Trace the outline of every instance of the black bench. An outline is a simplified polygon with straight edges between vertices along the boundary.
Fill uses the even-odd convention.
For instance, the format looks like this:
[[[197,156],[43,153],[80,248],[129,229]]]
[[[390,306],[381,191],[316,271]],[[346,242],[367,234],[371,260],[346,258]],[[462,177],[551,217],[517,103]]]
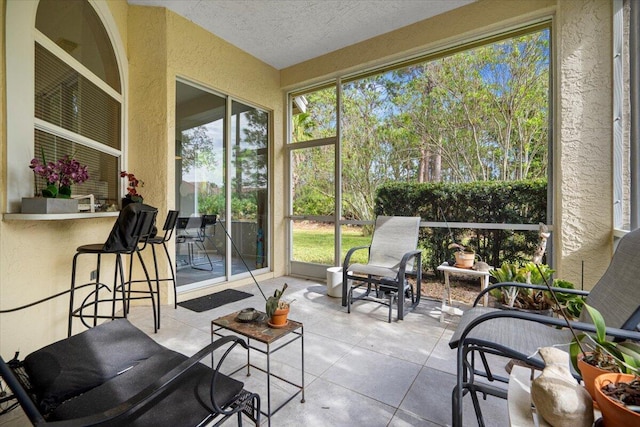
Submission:
[[[190,358],[160,345],[125,319],[116,319],[102,324],[66,339],[54,343],[32,353],[21,362],[14,360],[7,363],[0,358],[0,374],[34,425],[88,426],[92,425],[119,426],[194,426],[215,421],[217,426],[236,413],[241,426],[243,413],[259,426],[260,421],[260,399],[258,395],[244,390],[244,384],[219,372],[219,368],[230,351],[238,345],[247,348],[245,341],[238,337],[230,336],[218,339]],[[225,349],[222,357],[216,357],[215,370],[199,362],[218,348]]]

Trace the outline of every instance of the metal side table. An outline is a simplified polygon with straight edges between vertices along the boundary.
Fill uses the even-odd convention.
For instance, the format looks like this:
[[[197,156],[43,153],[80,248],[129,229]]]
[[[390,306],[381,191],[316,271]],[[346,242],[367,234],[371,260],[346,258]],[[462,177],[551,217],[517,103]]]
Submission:
[[[305,403],[304,392],[304,353],[303,324],[289,319],[286,326],[277,329],[268,326],[265,320],[266,315],[260,311],[256,320],[249,322],[237,321],[238,311],[213,320],[211,324],[211,336],[213,341],[216,336],[221,337],[225,335],[220,332],[224,330],[246,337],[249,348],[247,352],[247,363],[230,374],[232,375],[247,367],[247,376],[251,376],[251,367],[267,374],[267,401],[266,411],[261,411],[268,418],[268,425],[271,426],[271,416],[301,393],[301,403]],[[301,351],[301,383],[297,384],[271,372],[270,356],[275,352],[300,339]],[[271,405],[271,381],[272,377],[291,385],[298,390],[277,407],[272,410]],[[250,355],[251,349],[266,355],[266,370],[251,363]],[[253,344],[252,340],[261,343],[261,347]]]

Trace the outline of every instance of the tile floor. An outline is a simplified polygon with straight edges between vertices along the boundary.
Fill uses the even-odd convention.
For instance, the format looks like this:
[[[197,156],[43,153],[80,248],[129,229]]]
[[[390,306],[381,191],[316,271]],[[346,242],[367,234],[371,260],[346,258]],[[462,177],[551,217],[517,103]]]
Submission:
[[[449,316],[440,324],[439,302],[423,299],[417,309],[407,314],[404,320],[387,323],[388,308],[372,302],[358,302],[349,315],[340,303],[340,298],[327,297],[325,283],[290,277],[283,277],[260,282],[267,296],[286,282],[289,286],[284,296],[294,300],[289,317],[304,324],[304,367],[305,403],[300,402],[300,396],[289,402],[271,418],[271,426],[394,426],[445,426],[451,424],[451,392],[455,382],[455,351],[448,348],[448,342],[456,326],[457,318]],[[251,307],[263,310],[264,301],[254,284],[238,288],[255,296],[199,314],[183,308],[163,307],[161,329],[153,334],[150,307],[135,307],[130,316],[131,321],[162,344],[190,356],[211,341],[211,320],[242,308]],[[301,375],[301,353],[298,341],[276,352],[271,359],[272,372],[299,383]],[[506,401],[489,396],[486,401],[481,401],[486,426],[507,426],[508,422]],[[255,369],[249,378],[244,370],[234,375],[245,382],[245,388],[261,394],[263,409],[266,408],[266,376]],[[294,390],[285,383],[272,381],[272,408],[283,401]],[[224,362],[223,372],[231,372],[246,362],[246,353],[238,350]],[[464,425],[477,426],[470,399],[466,397]],[[264,366],[267,360],[261,355],[252,351],[252,362]],[[224,424],[232,426],[237,422],[233,419]]]
[[[271,417],[271,427],[390,426],[446,426],[451,424],[451,392],[455,383],[455,351],[447,347],[458,318],[449,316],[440,324],[439,302],[423,299],[417,308],[406,315],[404,320],[387,323],[388,308],[372,302],[360,302],[353,306],[351,315],[341,306],[339,298],[327,297],[325,283],[290,277],[283,277],[260,282],[267,296],[285,283],[289,285],[284,297],[295,299],[289,317],[304,324],[304,369],[305,403],[301,403],[300,394]],[[133,307],[129,317],[132,322],[163,345],[190,356],[211,342],[211,320],[247,307],[263,310],[264,301],[254,284],[238,288],[255,296],[201,314],[182,308],[162,307],[161,330],[153,334],[151,308],[147,306]],[[273,354],[271,360],[272,372],[299,383],[302,371],[299,340]],[[481,403],[487,427],[508,426],[507,401],[490,396]],[[245,383],[245,389],[261,394],[263,411],[266,407],[266,375],[254,369],[248,378],[244,370],[234,375]],[[272,385],[272,408],[282,403],[295,390],[289,385],[273,380]],[[246,362],[246,353],[237,348],[225,361],[222,370],[227,373],[235,370]],[[29,424],[17,410],[0,418],[1,427],[21,427]],[[477,426],[470,399],[465,399],[464,426]],[[252,363],[265,367],[267,361],[260,353],[251,352]],[[225,426],[237,425],[236,417],[226,421]],[[269,425],[264,416],[262,426]],[[252,425],[246,419],[243,425]]]

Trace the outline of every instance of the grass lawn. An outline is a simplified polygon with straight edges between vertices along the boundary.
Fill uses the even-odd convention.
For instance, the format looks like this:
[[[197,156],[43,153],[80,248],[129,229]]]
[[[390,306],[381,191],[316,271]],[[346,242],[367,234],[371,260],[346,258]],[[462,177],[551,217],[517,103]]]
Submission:
[[[334,250],[334,235],[332,227],[321,227],[319,228],[295,229],[293,235],[293,259],[297,261],[330,265],[334,264],[333,260]],[[369,245],[371,241],[371,236],[362,237],[360,228],[348,228],[342,230],[342,244],[341,264],[347,252],[351,247]],[[366,262],[368,253],[365,249],[357,251],[353,258],[353,262]]]

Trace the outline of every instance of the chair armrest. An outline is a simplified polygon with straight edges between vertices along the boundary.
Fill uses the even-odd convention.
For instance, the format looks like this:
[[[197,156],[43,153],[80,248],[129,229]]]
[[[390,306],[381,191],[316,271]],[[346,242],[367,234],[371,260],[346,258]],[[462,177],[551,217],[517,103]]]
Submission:
[[[399,268],[399,277],[406,272],[406,265],[411,258],[417,258],[415,265],[414,263],[414,268],[416,271],[421,268],[421,260],[422,250],[414,250],[404,254],[401,260]],[[414,271],[410,272],[414,274]]]
[[[358,250],[366,249],[370,249],[370,245],[366,245],[364,246],[360,246],[354,247],[349,249],[345,257],[343,264],[343,269],[347,270],[346,269],[350,264],[350,260],[352,255]]]
[[[216,366],[219,367],[228,354],[235,346],[239,344],[244,348],[248,348],[246,342],[237,336],[229,335],[216,340],[199,351],[188,359],[182,362],[131,398],[101,413],[70,420],[36,423],[33,419],[34,425],[39,425],[73,427],[91,426],[100,424],[126,420],[127,416],[151,403],[155,403],[155,399],[184,374],[199,363],[199,361],[217,349],[229,343],[233,343]],[[216,370],[212,382],[214,386]],[[217,409],[218,405],[214,403]]]
[[[563,318],[557,318],[534,313],[511,310],[501,310],[497,309],[492,311],[481,314],[467,324],[456,343],[449,343],[451,348],[459,347],[464,341],[469,333],[477,326],[492,319],[505,318],[520,319],[539,323],[554,327],[567,327],[568,322],[575,331],[592,333],[596,333],[596,326],[590,323],[575,321],[568,321]],[[622,340],[627,340],[640,341],[640,332],[632,330],[606,327],[606,335]]]
[[[474,301],[473,306],[476,306],[483,297],[492,290],[507,287],[515,287],[531,289],[536,290],[548,291],[550,289],[545,285],[536,285],[518,282],[501,282],[489,286],[483,290],[479,293]],[[589,291],[575,289],[555,287],[551,287],[552,290],[557,293],[572,294],[584,296],[589,296]]]

